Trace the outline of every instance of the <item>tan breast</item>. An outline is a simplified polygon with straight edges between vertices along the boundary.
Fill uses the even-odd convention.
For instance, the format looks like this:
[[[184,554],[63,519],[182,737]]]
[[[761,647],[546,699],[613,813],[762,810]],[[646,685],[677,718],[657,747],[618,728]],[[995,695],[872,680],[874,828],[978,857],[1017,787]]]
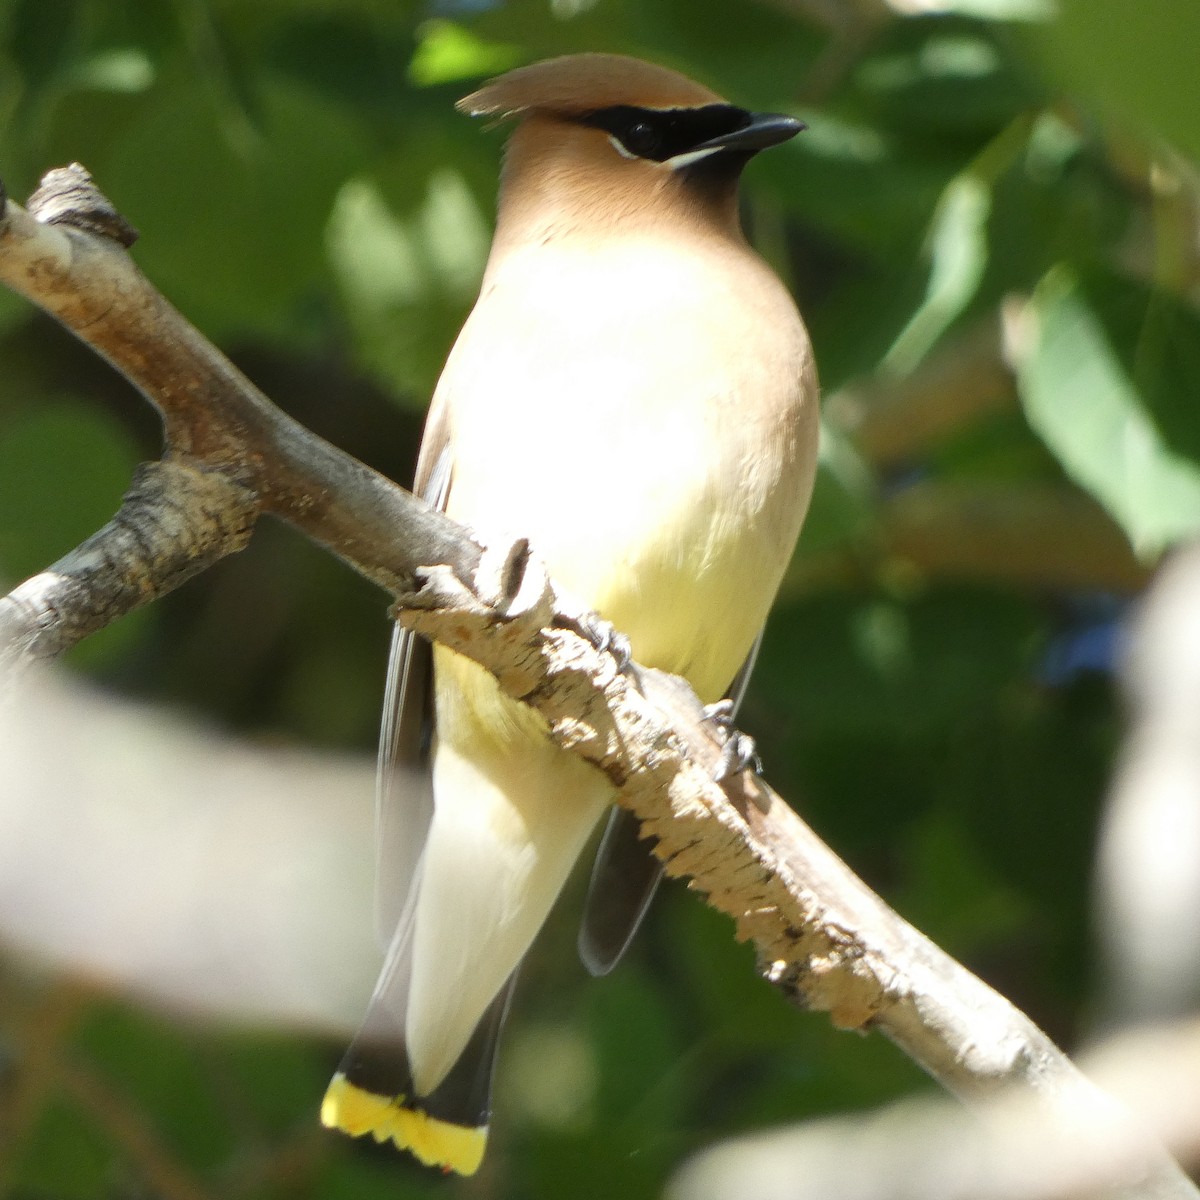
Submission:
[[[681,250],[652,238],[623,236],[580,243],[570,238],[507,255],[493,270],[445,370],[438,392],[448,408],[455,467],[449,511],[491,540],[528,535],[558,581],[630,635],[638,659],[684,674],[710,699],[720,694],[750,649],[791,553],[811,488],[815,457],[816,386],[807,336],[789,296],[766,266],[741,244],[713,244]]]

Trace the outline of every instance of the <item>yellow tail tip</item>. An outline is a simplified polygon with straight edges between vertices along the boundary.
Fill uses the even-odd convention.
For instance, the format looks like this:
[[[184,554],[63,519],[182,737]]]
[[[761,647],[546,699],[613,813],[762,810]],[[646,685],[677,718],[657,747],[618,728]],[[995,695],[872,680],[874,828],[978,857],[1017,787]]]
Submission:
[[[403,1106],[403,1097],[382,1096],[357,1087],[339,1072],[330,1084],[321,1107],[321,1122],[328,1128],[337,1129],[356,1137],[370,1133],[378,1143],[390,1140],[399,1148],[411,1151],[424,1165],[444,1168],[466,1176],[474,1174],[480,1165],[486,1145],[488,1128],[461,1126],[435,1118],[420,1110]]]

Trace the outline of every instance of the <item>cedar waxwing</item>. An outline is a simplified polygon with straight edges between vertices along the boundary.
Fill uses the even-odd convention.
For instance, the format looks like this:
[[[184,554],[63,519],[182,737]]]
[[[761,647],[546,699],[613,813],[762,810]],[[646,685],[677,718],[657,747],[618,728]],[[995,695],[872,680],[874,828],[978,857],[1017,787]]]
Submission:
[[[434,395],[417,469],[416,489],[494,547],[526,535],[557,582],[628,636],[636,660],[686,677],[706,703],[739,691],[806,511],[816,467],[818,389],[808,336],[789,293],[743,238],[737,214],[738,175],[755,152],[790,139],[804,126],[789,116],[748,112],[671,70],[619,56],[583,53],[513,70],[459,103],[469,114],[517,119],[503,166],[496,232],[478,301],[452,350]],[[379,920],[390,947],[365,1020],[330,1087],[321,1112],[325,1124],[408,1148],[423,1162],[468,1174],[478,1169],[486,1143],[495,1048],[517,968],[615,791],[593,767],[553,746],[538,715],[502,694],[492,676],[471,661],[398,632],[393,644],[381,750],[379,832]],[[630,939],[659,876],[630,819],[617,816],[601,847],[581,939],[584,961],[596,973],[609,969]]]

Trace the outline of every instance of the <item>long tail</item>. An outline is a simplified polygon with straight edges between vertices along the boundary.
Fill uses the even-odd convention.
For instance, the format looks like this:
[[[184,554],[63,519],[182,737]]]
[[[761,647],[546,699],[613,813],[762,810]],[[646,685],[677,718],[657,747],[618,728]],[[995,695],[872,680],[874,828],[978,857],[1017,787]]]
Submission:
[[[478,1169],[486,1147],[496,1049],[516,977],[515,971],[484,1015],[460,1057],[445,1078],[426,1096],[416,1096],[403,1033],[403,1013],[397,1015],[386,996],[374,996],[363,1024],[342,1061],[326,1093],[321,1110],[322,1124],[357,1137],[370,1133],[377,1142],[391,1141],[414,1154],[422,1163],[469,1176]]]

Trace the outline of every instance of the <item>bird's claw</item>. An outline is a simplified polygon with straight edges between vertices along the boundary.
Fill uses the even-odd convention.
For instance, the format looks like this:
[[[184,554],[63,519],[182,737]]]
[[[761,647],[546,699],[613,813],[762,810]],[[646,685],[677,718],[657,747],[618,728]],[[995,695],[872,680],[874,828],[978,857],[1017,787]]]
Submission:
[[[721,783],[747,770],[759,775],[763,774],[763,764],[754,739],[736,729],[733,719],[734,707],[732,700],[726,698],[704,707],[702,719],[713,727],[721,741],[721,758],[714,772],[714,782]]]
[[[608,653],[616,660],[618,670],[624,672],[632,661],[632,649],[628,638],[609,623],[590,611],[573,622],[579,634],[583,637],[601,654]]]

